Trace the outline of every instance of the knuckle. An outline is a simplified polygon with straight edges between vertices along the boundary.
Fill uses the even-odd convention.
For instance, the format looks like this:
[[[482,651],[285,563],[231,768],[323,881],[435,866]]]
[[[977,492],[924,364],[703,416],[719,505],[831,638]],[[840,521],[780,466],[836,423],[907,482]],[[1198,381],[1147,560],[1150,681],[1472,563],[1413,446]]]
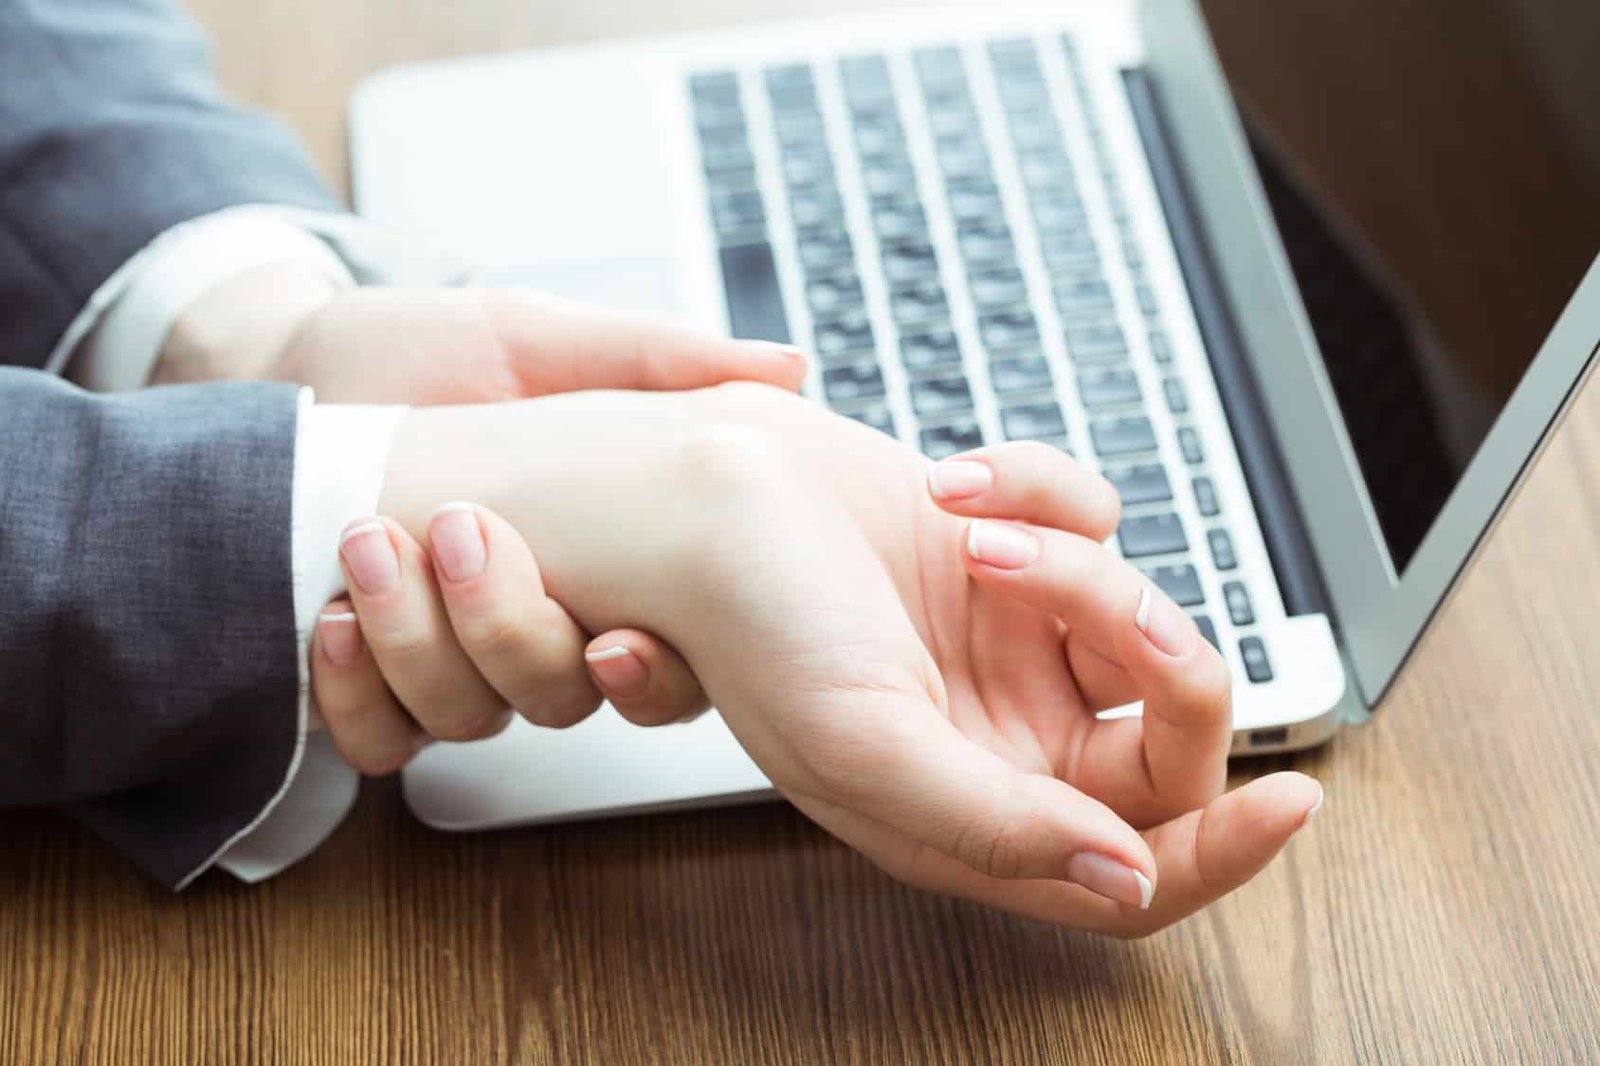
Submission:
[[[598,694],[589,693],[561,698],[553,698],[546,696],[530,696],[516,702],[517,713],[527,720],[542,727],[556,729],[567,729],[584,721],[598,709],[601,701]]]
[[[429,734],[439,740],[457,743],[486,739],[499,734],[506,726],[509,712],[503,708],[491,712],[454,715],[436,719],[428,727]]]
[[[495,659],[515,658],[520,656],[535,639],[526,616],[520,611],[508,605],[492,604],[459,620],[456,625],[456,631],[463,645],[475,654]]]

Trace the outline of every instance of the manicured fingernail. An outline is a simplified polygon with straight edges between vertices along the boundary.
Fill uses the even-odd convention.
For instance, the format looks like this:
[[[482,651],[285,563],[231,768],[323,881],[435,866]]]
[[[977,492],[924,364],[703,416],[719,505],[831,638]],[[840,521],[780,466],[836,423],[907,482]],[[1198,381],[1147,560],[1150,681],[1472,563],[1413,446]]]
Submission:
[[[485,541],[475,508],[468,503],[451,503],[443,506],[436,511],[429,524],[429,537],[434,561],[447,580],[454,583],[464,582],[478,577],[485,571],[487,561]]]
[[[357,617],[352,611],[323,613],[319,618],[319,627],[323,652],[333,665],[344,666],[354,662],[360,653],[363,644]]]
[[[1071,857],[1067,865],[1067,879],[1095,893],[1117,902],[1147,910],[1153,897],[1153,887],[1149,879],[1139,871],[1100,854],[1089,852],[1081,852]]]
[[[967,460],[950,459],[929,465],[927,474],[929,490],[934,498],[949,500],[969,498],[988,491],[993,485],[993,472],[986,464]]]
[[[789,361],[805,361],[806,357],[802,351],[790,345],[769,341],[751,340],[743,342],[744,347],[753,354]]]
[[[345,531],[341,543],[341,552],[352,579],[361,590],[368,594],[379,594],[386,591],[398,581],[400,574],[398,557],[383,525],[376,521],[369,521],[351,527]]]
[[[1153,591],[1148,585],[1141,588],[1135,618],[1136,625],[1156,648],[1168,656],[1181,657],[1189,651],[1197,631],[1196,626],[1180,608],[1165,594]]]
[[[1040,554],[1040,541],[1031,533],[1013,525],[989,521],[974,521],[969,528],[967,543],[968,553],[973,560],[1001,569],[1010,570],[1020,569],[1034,562]]]
[[[643,662],[626,647],[621,645],[613,645],[605,648],[586,652],[585,657],[594,679],[607,694],[626,698],[640,694],[648,687],[649,673]]]
[[[1318,797],[1315,803],[1309,808],[1304,817],[1300,828],[1304,829],[1312,822],[1324,805],[1325,797],[1325,791],[1319,783],[1319,790]]]

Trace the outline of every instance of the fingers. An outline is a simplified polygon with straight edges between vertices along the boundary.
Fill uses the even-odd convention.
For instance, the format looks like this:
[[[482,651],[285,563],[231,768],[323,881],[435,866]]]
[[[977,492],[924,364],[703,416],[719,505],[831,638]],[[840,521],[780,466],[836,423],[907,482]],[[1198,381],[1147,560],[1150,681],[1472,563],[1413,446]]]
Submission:
[[[837,808],[809,806],[806,812],[902,881],[921,888],[967,898],[1029,917],[1083,930],[1123,937],[1145,936],[1195,912],[1248,882],[1271,862],[1293,836],[1306,826],[1323,801],[1323,789],[1313,778],[1286,771],[1256,780],[1145,834],[1160,874],[1149,909],[1141,910],[1072,884],[1043,880],[1009,880],[986,877],[964,865],[919,846],[900,833]]]
[[[599,706],[600,694],[592,682],[583,656],[588,638],[560,605],[545,595],[539,569],[529,546],[511,525],[489,509],[462,503],[443,506],[430,520],[428,538],[448,622],[467,660],[507,705],[538,725],[562,729],[583,720]]]
[[[1144,718],[1095,723],[1068,774],[1080,786],[1138,825],[1149,825],[1208,802],[1222,789],[1231,739],[1231,678],[1223,659],[1200,634],[1192,619],[1142,574],[1103,545],[1057,530],[978,520],[971,525],[964,547],[969,573],[978,581],[1059,617],[1069,628],[1069,643],[1079,640],[1123,669],[1144,702]]]
[[[1051,776],[1020,771],[993,753],[970,742],[949,721],[909,693],[852,690],[833,694],[836,704],[822,713],[848,725],[848,735],[816,740],[811,748],[826,759],[825,769],[814,758],[808,767],[810,780],[778,782],[797,802],[812,801],[849,810],[898,832],[923,849],[936,852],[991,878],[1071,880],[1136,907],[1148,899],[1156,877],[1152,857],[1141,837],[1106,806]]]
[[[340,548],[341,563],[366,645],[396,698],[430,736],[459,742],[495,734],[505,725],[507,701],[490,686],[457,641],[436,589],[428,556],[398,524],[382,518],[356,522],[345,531]]]
[[[349,601],[340,600],[330,604],[320,617],[310,653],[312,696],[328,730],[346,763],[365,774],[379,776],[395,772],[404,766],[428,738],[395,699],[362,638],[359,622]]]
[[[972,517],[997,517],[1066,530],[1097,541],[1106,539],[1116,529],[1120,516],[1120,498],[1109,482],[1056,448],[1037,442],[1014,442],[964,453],[928,466],[928,488],[935,501],[950,513]]]
[[[620,629],[602,635],[588,645],[585,656],[591,676],[604,694],[623,717],[640,726],[657,726],[693,717],[709,708],[707,697],[689,666],[675,651],[649,634],[633,629]]]
[[[664,390],[692,389],[738,380],[756,381],[798,392],[806,373],[806,358],[793,346],[762,341],[732,339],[694,332],[671,324],[578,307],[545,297],[511,291],[485,290],[482,295],[491,322],[508,347],[513,363],[529,368],[530,394],[605,388]]]

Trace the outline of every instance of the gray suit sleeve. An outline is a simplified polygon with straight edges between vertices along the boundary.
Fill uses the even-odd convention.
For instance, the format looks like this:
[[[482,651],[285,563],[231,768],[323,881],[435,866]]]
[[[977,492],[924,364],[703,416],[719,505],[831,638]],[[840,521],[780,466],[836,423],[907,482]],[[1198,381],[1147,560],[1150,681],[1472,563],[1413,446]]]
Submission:
[[[205,39],[170,0],[0,0],[0,316],[5,338],[0,363],[41,367],[66,328],[98,286],[150,241],[174,225],[228,207],[257,202],[325,210],[340,210],[293,135],[271,119],[226,103],[215,84]]]
[[[0,369],[0,805],[52,805],[65,808],[158,878],[176,886],[199,868],[264,809],[283,783],[297,743],[298,667],[291,570],[292,491],[297,390],[276,384],[215,384],[97,397],[36,371]]]

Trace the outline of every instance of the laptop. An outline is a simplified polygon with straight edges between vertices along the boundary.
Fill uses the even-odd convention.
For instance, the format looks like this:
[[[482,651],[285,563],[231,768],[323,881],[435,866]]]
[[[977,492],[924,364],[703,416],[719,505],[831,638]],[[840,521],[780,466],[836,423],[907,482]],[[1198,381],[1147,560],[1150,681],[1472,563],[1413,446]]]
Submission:
[[[1235,672],[1236,754],[1305,749],[1369,715],[1592,366],[1600,331],[1600,76],[1580,42],[1600,40],[1600,6],[1503,0],[1281,4],[1262,0],[1064,1],[1044,9],[896,10],[419,65],[384,72],[361,85],[350,110],[355,199],[361,212],[487,266],[487,279],[801,346],[813,355],[807,394],[936,458],[1000,440],[1043,439],[1105,474],[1121,492],[1126,513],[1111,544],[1190,611]],[[491,741],[430,747],[403,776],[408,803],[426,823],[469,829],[766,798],[771,786],[715,714],[664,729],[636,729],[608,709],[562,733],[520,723]]]

